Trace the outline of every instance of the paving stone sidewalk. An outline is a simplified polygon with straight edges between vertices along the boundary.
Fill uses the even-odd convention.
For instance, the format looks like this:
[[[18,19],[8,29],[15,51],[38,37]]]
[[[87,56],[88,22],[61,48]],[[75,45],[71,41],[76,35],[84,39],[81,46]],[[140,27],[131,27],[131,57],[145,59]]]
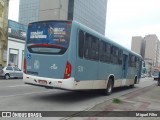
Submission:
[[[93,117],[84,117],[79,118],[75,117],[68,119],[71,120],[160,120],[160,117],[156,117],[156,115],[152,114],[154,116],[150,117],[141,117],[143,116],[127,117],[126,115],[127,110],[128,111],[137,111],[144,112],[149,111],[147,112],[151,113],[155,111],[160,111],[160,86],[157,86],[157,84],[155,84],[148,87],[143,88],[143,89],[132,92],[133,93],[126,94],[117,98],[112,99],[96,105],[88,111],[95,111],[97,112],[93,112]],[[106,114],[110,116],[111,115],[116,116],[114,117],[106,117]],[[119,111],[121,112],[111,112],[113,111]],[[101,116],[99,117],[94,117],[95,116]],[[116,117],[118,116],[123,116],[121,117]],[[122,112],[121,111],[126,111],[126,112]],[[117,100],[118,102],[115,101]]]

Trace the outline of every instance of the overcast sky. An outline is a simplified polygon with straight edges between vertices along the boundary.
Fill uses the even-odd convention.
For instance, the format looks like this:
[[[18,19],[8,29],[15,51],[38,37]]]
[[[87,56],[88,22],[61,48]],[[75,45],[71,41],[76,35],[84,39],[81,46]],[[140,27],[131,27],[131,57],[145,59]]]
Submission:
[[[108,0],[107,6],[107,10],[106,29],[106,36],[111,39],[124,46],[130,49],[131,47],[131,42],[132,36],[140,36],[144,37],[145,35],[152,34],[156,34],[160,39],[160,0]],[[17,21],[19,21],[18,20],[19,0],[10,0],[9,13],[9,19],[11,19]]]

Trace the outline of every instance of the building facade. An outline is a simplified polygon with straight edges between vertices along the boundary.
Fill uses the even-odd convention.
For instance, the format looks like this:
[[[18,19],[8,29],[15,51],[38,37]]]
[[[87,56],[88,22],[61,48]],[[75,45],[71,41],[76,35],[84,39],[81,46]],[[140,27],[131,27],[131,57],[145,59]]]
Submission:
[[[159,40],[156,35],[146,35],[144,38],[144,39],[146,42],[145,55],[145,59],[152,59],[153,61],[153,65],[154,67],[158,67],[159,59],[159,53],[160,55],[159,50],[160,44]]]
[[[19,7],[19,22],[25,25],[26,25],[30,22],[37,21],[38,19],[39,5],[39,0],[20,0]]]
[[[0,0],[0,65],[4,66],[5,64],[6,66],[7,58],[7,38],[8,34],[7,36],[8,24],[8,8],[9,0]]]
[[[21,69],[23,69],[23,65],[24,53],[25,40],[26,36],[27,26],[24,25],[14,21],[10,20],[8,22],[8,41],[7,56],[7,64],[9,64],[14,65]]]
[[[30,22],[36,21],[39,20],[39,21],[44,20],[75,20],[91,28],[104,35],[105,33],[106,16],[107,4],[107,0],[32,0],[32,2],[28,0],[20,0],[19,21],[20,23],[27,24]]]
[[[144,50],[142,50],[143,47],[141,46],[144,46],[144,41],[143,37],[139,36],[134,36],[133,38],[132,36],[131,50],[139,54],[143,57],[144,57]]]
[[[141,55],[143,58],[145,62],[146,70],[150,76],[154,68],[160,67],[160,42],[158,38],[155,34],[150,34],[152,35],[146,35],[144,38],[140,36],[136,36],[132,37],[132,41],[131,50],[132,50],[137,53]]]

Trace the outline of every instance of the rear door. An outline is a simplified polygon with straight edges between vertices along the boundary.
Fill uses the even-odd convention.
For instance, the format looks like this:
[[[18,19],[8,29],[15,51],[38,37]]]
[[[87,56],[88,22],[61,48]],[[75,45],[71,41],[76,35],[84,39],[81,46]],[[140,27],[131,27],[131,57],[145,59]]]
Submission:
[[[68,56],[68,52],[70,40],[71,26],[72,25],[71,22],[67,22],[63,21],[64,22],[53,21],[50,21],[46,22],[41,22],[29,24],[27,38],[27,43],[26,47],[27,51],[26,56],[27,70],[27,74],[36,75],[36,76],[52,78],[57,78],[62,79],[64,76],[64,74],[67,62]]]

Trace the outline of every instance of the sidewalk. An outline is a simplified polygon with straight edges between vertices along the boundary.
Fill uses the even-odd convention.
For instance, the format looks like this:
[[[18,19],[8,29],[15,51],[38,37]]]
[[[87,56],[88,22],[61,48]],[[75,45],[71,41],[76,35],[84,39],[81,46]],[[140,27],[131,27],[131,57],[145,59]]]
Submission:
[[[157,84],[154,84],[152,85],[139,90],[133,92],[128,94],[126,94],[117,98],[112,99],[96,105],[92,108],[87,111],[95,111],[97,112],[93,112],[93,116],[99,116],[97,117],[93,117],[75,118],[71,118],[70,120],[109,120],[138,120],[142,119],[142,116],[129,117],[129,113],[127,113],[127,112],[128,111],[145,112],[149,112],[149,113],[153,111],[160,111],[160,86],[157,86]],[[152,114],[153,116],[151,117],[147,117],[145,116],[144,115],[143,120],[160,120],[160,117],[156,117],[156,115]],[[107,117],[106,119],[106,114],[113,114],[110,116],[116,116],[114,117]],[[110,112],[112,111],[127,111],[123,112]],[[116,117],[118,116],[123,116],[121,117]],[[128,114],[126,115],[126,113]]]
[[[119,100],[119,103],[114,102],[113,99],[97,105],[89,110],[93,111],[91,110],[97,111],[101,110],[106,111],[160,111],[160,87],[155,84],[151,86],[150,86],[126,95],[122,96],[118,98],[115,98]]]

